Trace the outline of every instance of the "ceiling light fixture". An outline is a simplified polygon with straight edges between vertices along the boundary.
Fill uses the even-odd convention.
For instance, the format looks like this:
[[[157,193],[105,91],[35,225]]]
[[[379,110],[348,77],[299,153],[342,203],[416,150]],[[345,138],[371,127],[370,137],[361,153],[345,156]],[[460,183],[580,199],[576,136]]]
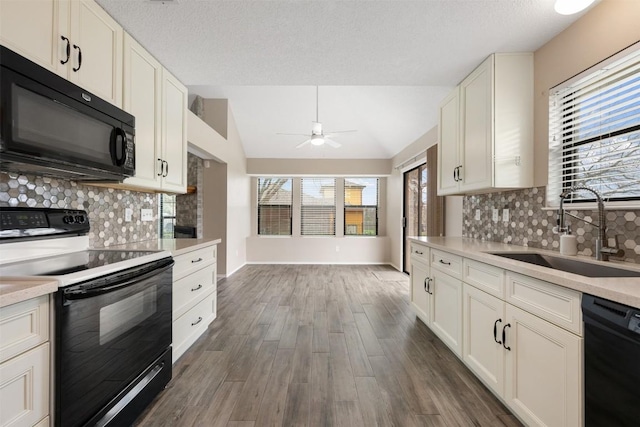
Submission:
[[[591,5],[595,0],[556,0],[554,7],[555,11],[560,14],[565,15],[569,15],[577,13],[585,9]]]
[[[311,135],[311,144],[317,146],[323,145],[325,142],[324,136],[321,134],[315,134]]]

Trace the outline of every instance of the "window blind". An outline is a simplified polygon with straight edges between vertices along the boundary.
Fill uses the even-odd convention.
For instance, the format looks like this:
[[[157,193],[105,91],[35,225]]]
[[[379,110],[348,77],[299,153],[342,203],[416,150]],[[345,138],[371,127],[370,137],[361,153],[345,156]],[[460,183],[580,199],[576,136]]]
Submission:
[[[344,213],[345,235],[355,235],[376,236],[378,233],[378,184],[379,180],[376,178],[345,178],[344,185]]]
[[[623,57],[589,72],[583,77],[561,89],[550,91],[549,144],[549,161],[548,206],[558,206],[560,192],[576,185],[587,186],[599,192],[605,200],[616,201],[640,200],[640,49],[636,48],[635,52],[628,53]],[[570,201],[576,202],[593,200],[589,192],[579,192],[571,195]]]
[[[288,178],[258,178],[258,235],[292,235],[292,203],[293,199],[292,192],[292,179]]]
[[[301,178],[301,235],[335,235],[336,201],[336,191],[335,193],[336,181],[334,178]]]

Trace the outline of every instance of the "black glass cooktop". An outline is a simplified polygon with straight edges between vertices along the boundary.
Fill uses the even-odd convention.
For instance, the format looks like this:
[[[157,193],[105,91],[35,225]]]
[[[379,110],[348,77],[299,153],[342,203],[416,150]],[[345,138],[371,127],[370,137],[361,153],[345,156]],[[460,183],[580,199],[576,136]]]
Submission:
[[[9,276],[21,275],[34,276],[58,276],[104,266],[149,255],[156,252],[150,251],[129,251],[107,250],[88,250],[56,256],[47,257],[0,266],[0,275]]]

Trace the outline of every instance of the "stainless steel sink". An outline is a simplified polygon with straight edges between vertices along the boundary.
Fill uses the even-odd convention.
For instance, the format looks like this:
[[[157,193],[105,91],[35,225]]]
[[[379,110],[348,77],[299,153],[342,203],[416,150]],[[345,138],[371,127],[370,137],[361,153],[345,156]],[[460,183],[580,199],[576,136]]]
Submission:
[[[494,255],[549,268],[588,277],[640,277],[640,271],[628,270],[609,266],[605,266],[582,261],[535,253],[491,253]]]

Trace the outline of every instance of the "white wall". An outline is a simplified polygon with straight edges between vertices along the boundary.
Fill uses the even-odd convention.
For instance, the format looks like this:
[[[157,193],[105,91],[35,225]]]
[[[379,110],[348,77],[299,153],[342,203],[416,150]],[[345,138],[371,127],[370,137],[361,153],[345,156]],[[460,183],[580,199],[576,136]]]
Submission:
[[[233,114],[228,106],[226,110],[227,118],[227,140],[213,129],[205,122],[219,123],[221,119],[217,116],[225,113],[220,107],[220,100],[204,100],[204,121],[189,111],[188,116],[188,132],[189,150],[200,157],[207,159],[213,159],[227,165],[227,199],[218,201],[226,205],[227,218],[203,218],[203,221],[226,221],[226,241],[219,247],[226,252],[225,272],[228,277],[247,263],[246,239],[250,234],[250,215],[251,209],[250,178],[247,174],[246,163],[246,157],[237,130]],[[209,110],[206,104],[210,104]],[[203,185],[208,186],[206,181]]]

